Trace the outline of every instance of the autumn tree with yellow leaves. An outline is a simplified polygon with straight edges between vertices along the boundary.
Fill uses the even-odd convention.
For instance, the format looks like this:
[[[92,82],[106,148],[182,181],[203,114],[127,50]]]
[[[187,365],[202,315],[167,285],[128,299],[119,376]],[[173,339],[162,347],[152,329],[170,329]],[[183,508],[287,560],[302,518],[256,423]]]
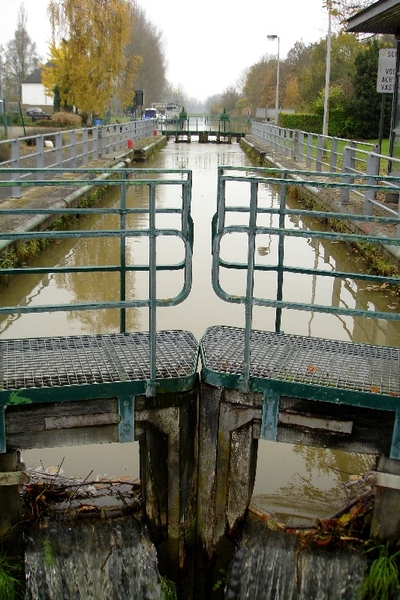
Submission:
[[[140,56],[132,54],[127,50],[130,37],[130,19],[132,15],[127,0],[50,0],[48,12],[52,30],[52,37],[49,62],[43,66],[42,81],[48,93],[52,94],[58,88],[61,104],[75,106],[81,111],[103,115],[109,103],[111,97],[116,96],[124,106],[132,102],[135,77],[142,61]]]

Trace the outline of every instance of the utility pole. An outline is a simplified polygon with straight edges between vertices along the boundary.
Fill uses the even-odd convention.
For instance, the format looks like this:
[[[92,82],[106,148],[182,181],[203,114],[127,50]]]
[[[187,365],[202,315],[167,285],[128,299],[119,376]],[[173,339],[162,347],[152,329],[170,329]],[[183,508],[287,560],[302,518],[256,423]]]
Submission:
[[[278,126],[279,103],[279,94],[280,72],[280,39],[278,35],[267,35],[267,39],[272,41],[277,39],[277,69],[276,88],[275,111],[275,122]]]
[[[4,133],[4,139],[7,139],[7,120],[6,111],[5,100],[3,90],[3,80],[2,59],[2,55],[0,52],[0,93],[1,111],[3,119]]]
[[[323,130],[322,132],[324,136],[328,136],[329,120],[329,102],[330,80],[331,56],[331,9],[329,4],[328,7],[328,24],[327,47],[326,63],[325,84],[324,106],[323,123]]]

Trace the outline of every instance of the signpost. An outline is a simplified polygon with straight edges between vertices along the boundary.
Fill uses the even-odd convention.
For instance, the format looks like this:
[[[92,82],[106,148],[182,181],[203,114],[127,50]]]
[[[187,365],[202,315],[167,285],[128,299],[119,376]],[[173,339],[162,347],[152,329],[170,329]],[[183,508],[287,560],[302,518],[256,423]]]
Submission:
[[[393,93],[395,84],[396,64],[396,49],[391,48],[379,49],[378,77],[377,75],[377,93]]]
[[[379,149],[381,150],[383,135],[384,117],[386,98],[386,94],[391,94],[394,92],[396,71],[396,49],[392,48],[379,49],[379,56],[377,80],[377,92],[382,94],[380,119],[379,138]]]

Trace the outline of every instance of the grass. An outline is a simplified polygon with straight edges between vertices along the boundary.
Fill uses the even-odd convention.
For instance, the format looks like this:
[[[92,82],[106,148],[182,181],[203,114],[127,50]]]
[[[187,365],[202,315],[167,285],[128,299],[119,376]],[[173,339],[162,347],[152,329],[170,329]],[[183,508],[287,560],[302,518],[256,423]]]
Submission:
[[[19,565],[13,565],[6,556],[1,554],[0,557],[0,596],[1,600],[16,600],[23,597],[22,594],[22,586],[21,582],[18,578],[21,569]]]
[[[370,566],[367,574],[361,586],[361,600],[393,600],[398,598],[399,588],[399,574],[396,559],[400,554],[400,550],[392,554],[388,544],[382,546],[378,544],[366,551],[369,552],[373,551],[378,552],[378,556],[373,561]]]
[[[177,589],[176,585],[173,581],[168,579],[165,577],[161,577],[161,589],[163,593],[164,597],[165,600],[177,600],[178,596],[177,595]]]

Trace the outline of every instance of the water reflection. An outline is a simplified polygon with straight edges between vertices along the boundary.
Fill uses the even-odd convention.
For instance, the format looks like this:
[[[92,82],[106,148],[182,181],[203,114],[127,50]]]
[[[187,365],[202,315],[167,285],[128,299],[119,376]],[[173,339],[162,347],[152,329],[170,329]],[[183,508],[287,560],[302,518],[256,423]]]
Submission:
[[[216,208],[218,165],[252,166],[250,161],[236,143],[229,146],[214,144],[176,144],[172,140],[150,166],[157,168],[188,168],[193,170],[193,197],[192,214],[195,225],[192,292],[182,305],[160,309],[157,318],[158,329],[187,329],[199,339],[210,325],[218,324],[240,326],[244,325],[244,308],[239,305],[228,305],[214,295],[211,285],[211,220]],[[347,494],[342,484],[348,473],[362,472],[369,468],[370,458],[329,451],[260,441],[259,460],[254,502],[266,507],[276,506],[279,499],[292,498],[300,517],[313,498],[320,504],[341,502]],[[111,300],[116,286],[115,274],[96,274],[89,275],[28,275],[21,281],[11,281],[1,296],[1,305],[88,301],[92,299]],[[371,319],[289,310],[283,314],[282,328],[285,332],[375,344],[399,346],[400,342],[400,323]],[[350,278],[333,279],[294,275],[285,283],[285,297],[309,303],[324,303],[329,305],[399,311],[399,305],[389,292]],[[92,334],[119,331],[119,314],[112,310],[25,315],[14,315],[0,318],[0,338],[17,338],[52,335]],[[63,467],[66,473],[84,477],[93,469],[94,475],[106,473],[111,476],[121,474],[137,475],[137,444],[71,449],[55,449],[24,452],[25,459],[30,466],[50,466],[66,457]],[[332,271],[356,271],[358,267],[351,252],[335,242],[299,238],[291,240],[285,255],[292,265],[307,265]],[[94,241],[66,240],[53,246],[38,259],[36,266],[92,264],[100,257],[103,263],[116,264],[119,260],[119,245],[110,238],[98,238]],[[276,259],[276,240],[266,235],[257,240],[257,257],[261,264],[273,263]],[[254,311],[254,328],[274,330],[275,310],[256,307]],[[132,273],[128,279],[128,294],[133,297],[144,297],[147,293],[147,275]],[[145,242],[131,237],[127,243],[128,259],[137,264],[144,260],[148,252]],[[246,249],[246,242],[233,235],[222,249],[231,260],[242,260]],[[127,313],[127,328],[134,330],[147,329],[147,311],[140,309],[129,309]],[[160,294],[168,296],[181,286],[180,273],[159,275]],[[222,283],[235,293],[244,289],[243,273],[235,275],[231,272],[223,274]],[[135,206],[145,206],[148,191],[139,185],[130,187],[128,202]],[[271,273],[256,280],[256,289],[261,296],[266,289],[276,291],[276,277]],[[168,246],[165,241],[160,241],[161,253],[171,252],[175,261],[182,258],[182,245]],[[276,191],[263,187],[261,201],[270,207],[277,204]],[[109,216],[90,220],[90,226],[97,229],[110,227]],[[131,227],[146,226],[145,216],[129,216]],[[169,190],[164,190],[157,201],[167,206],[177,200],[168,196]],[[299,217],[292,217],[290,223],[293,228],[304,226]],[[270,226],[274,224],[273,217],[267,216],[264,222]],[[105,204],[112,206],[115,200],[110,194]],[[77,226],[87,227],[87,219],[81,219]],[[238,186],[236,199],[239,203],[242,190]],[[290,199],[293,208],[298,207],[296,199]],[[304,224],[313,227],[311,219]]]

